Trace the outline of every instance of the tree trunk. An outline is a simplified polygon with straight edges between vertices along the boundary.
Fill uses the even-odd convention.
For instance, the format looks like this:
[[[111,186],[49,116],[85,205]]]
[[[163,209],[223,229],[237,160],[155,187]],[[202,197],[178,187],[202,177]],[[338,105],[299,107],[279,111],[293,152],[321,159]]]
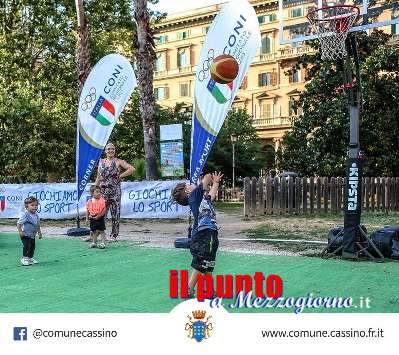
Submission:
[[[77,34],[76,58],[78,78],[78,94],[79,96],[85,81],[90,72],[91,68],[90,61],[89,38],[89,29],[85,19],[84,4],[84,0],[75,0],[78,21]]]
[[[153,92],[153,82],[154,62],[156,57],[155,52],[154,36],[150,27],[150,16],[147,7],[147,0],[134,0],[135,10],[134,16],[136,23],[136,30],[133,38],[134,54],[137,67],[137,74],[139,94],[140,110],[143,122],[145,159],[146,165],[146,180],[154,180],[158,178],[158,173],[156,157],[156,131],[154,115],[155,100]]]

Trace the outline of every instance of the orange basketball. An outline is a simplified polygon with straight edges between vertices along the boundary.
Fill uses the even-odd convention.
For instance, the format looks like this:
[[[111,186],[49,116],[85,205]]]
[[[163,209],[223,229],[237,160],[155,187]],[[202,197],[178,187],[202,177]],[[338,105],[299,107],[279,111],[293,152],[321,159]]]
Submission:
[[[237,77],[239,69],[239,66],[235,58],[230,55],[224,55],[217,56],[214,60],[211,66],[210,71],[212,79],[219,83],[223,84],[227,84],[233,81]]]

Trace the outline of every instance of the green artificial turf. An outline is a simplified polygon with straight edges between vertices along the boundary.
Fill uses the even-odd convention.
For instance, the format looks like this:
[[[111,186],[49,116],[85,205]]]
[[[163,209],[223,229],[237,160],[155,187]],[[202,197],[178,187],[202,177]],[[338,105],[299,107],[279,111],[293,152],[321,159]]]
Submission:
[[[152,248],[132,242],[123,241],[109,244],[105,250],[88,249],[88,244],[74,238],[57,238],[37,240],[37,251],[35,256],[41,264],[27,267],[20,266],[19,260],[22,251],[20,239],[16,234],[0,233],[0,312],[168,312],[181,301],[169,299],[169,269],[188,269],[192,258],[187,250]],[[338,260],[325,260],[318,258],[258,255],[226,252],[219,252],[215,274],[252,274],[257,271],[267,274],[279,274],[284,282],[284,296],[304,297],[311,292],[314,296],[330,296],[353,297],[355,302],[361,297],[371,298],[370,309],[351,308],[345,312],[399,312],[399,264],[394,262],[377,263],[369,262],[353,262]],[[292,310],[250,309],[243,309],[244,312],[294,311]],[[334,312],[342,312],[342,310],[328,310]]]

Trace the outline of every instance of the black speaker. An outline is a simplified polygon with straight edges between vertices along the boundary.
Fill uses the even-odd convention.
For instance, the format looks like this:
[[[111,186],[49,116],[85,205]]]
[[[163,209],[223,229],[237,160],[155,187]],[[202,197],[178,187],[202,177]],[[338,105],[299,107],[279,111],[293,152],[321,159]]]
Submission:
[[[391,258],[392,251],[393,237],[399,232],[385,228],[384,228],[373,232],[370,236],[371,239],[375,245],[380,251],[383,255],[385,257]],[[370,245],[368,249],[369,252],[374,256],[378,256],[373,247]]]
[[[338,227],[330,230],[328,234],[328,252],[332,252],[339,248],[341,245],[342,247],[343,239],[343,227]],[[339,236],[337,234],[341,233]],[[342,253],[342,250],[339,252]]]

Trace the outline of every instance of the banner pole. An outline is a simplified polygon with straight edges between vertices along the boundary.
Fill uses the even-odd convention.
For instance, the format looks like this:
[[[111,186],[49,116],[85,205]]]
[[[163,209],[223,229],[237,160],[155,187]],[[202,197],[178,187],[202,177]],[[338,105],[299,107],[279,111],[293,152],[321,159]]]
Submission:
[[[77,216],[76,220],[77,224],[77,228],[80,228],[80,223],[79,208],[79,203],[78,201],[76,205],[77,209]]]

